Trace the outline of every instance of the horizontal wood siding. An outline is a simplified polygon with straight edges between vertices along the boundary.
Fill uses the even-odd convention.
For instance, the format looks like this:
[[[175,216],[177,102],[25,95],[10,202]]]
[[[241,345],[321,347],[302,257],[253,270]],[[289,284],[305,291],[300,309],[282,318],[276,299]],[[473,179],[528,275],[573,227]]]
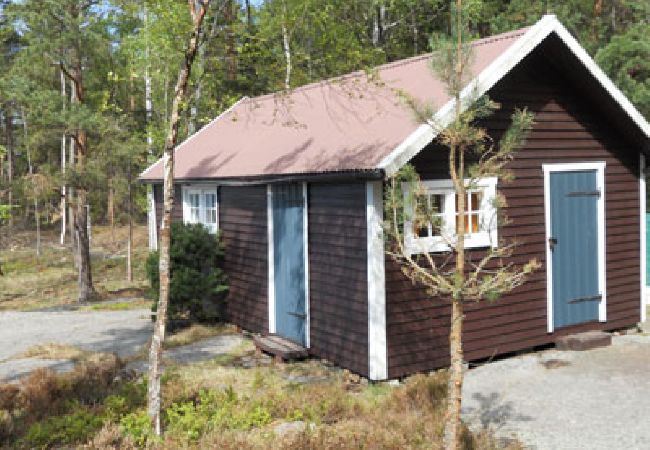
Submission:
[[[251,332],[262,333],[268,332],[268,251],[266,186],[236,187],[220,186],[219,191],[219,221],[221,233],[225,248],[224,268],[228,276],[230,289],[228,294],[226,312],[229,321]]]
[[[310,184],[308,202],[309,234],[310,318],[310,353],[329,360],[364,376],[368,376],[368,322],[367,285],[365,184],[360,183],[344,184]]]
[[[536,122],[527,142],[510,165],[516,179],[509,184],[500,183],[498,188],[507,200],[506,214],[512,223],[499,229],[500,237],[519,242],[513,261],[523,263],[535,257],[543,267],[530,277],[527,283],[496,302],[467,305],[464,338],[466,360],[473,360],[550,343],[559,335],[591,329],[614,329],[634,325],[640,318],[640,260],[638,166],[638,150],[610,126],[602,111],[590,105],[588,97],[582,95],[547,64],[533,56],[495,86],[489,95],[503,107],[484,124],[496,140],[508,124],[514,108],[527,106],[536,116]],[[547,334],[546,255],[543,179],[542,163],[605,161],[606,217],[607,322],[586,324],[558,330],[552,334]],[[439,368],[448,364],[448,334],[450,309],[443,300],[432,301],[420,286],[412,286],[392,260],[387,260],[387,322],[389,377],[400,377],[411,373]],[[423,179],[448,178],[445,150],[432,145],[414,158],[413,162]]]
[[[156,218],[157,234],[158,238],[160,235],[160,227],[162,220],[164,203],[163,198],[163,184],[155,184],[153,186],[153,190]],[[182,189],[180,185],[175,185],[174,192],[174,203],[172,211],[172,222],[183,222]]]

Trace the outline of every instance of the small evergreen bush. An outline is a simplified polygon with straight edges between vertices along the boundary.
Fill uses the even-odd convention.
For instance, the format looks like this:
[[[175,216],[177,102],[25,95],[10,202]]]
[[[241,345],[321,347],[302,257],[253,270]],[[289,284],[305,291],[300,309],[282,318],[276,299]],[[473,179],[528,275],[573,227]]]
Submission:
[[[225,294],[228,288],[226,275],[222,269],[224,251],[219,236],[210,233],[207,228],[200,224],[191,224],[173,223],[171,229],[170,266],[171,275],[170,284],[170,296],[168,310],[168,319],[178,321],[184,320],[195,321],[216,321],[221,319]],[[159,291],[159,252],[152,252],[146,261],[146,270],[150,282],[152,298],[157,299]],[[155,302],[152,310],[156,310],[157,304]]]

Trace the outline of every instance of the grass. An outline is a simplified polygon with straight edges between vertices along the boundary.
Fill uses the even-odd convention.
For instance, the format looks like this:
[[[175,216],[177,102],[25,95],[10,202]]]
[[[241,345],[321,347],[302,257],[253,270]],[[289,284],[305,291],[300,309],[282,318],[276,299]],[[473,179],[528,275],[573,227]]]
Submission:
[[[0,385],[0,447],[19,448],[154,448],[291,449],[440,449],[445,407],[446,373],[442,371],[429,376],[417,375],[396,386],[383,383],[374,384],[356,380],[345,371],[314,360],[276,365],[268,358],[256,354],[250,341],[246,341],[227,355],[192,365],[168,365],[162,380],[164,437],[160,440],[153,435],[146,410],[146,378],[133,378],[123,371],[123,362],[111,355],[95,355],[79,361],[72,373],[56,374],[46,369],[39,369],[16,385]],[[521,449],[517,443],[500,444],[488,430],[473,434],[464,430],[464,449]],[[302,429],[277,434],[278,425],[297,421],[303,424]]]
[[[73,256],[70,248],[60,246],[58,242],[58,229],[46,229],[43,233],[43,247],[41,256],[37,258],[31,243],[35,241],[33,231],[13,231],[10,238],[2,238],[4,247],[0,249],[0,259],[4,276],[0,276],[0,310],[30,310],[76,304],[77,296],[77,274],[73,266]],[[142,298],[146,282],[144,263],[148,253],[146,226],[134,226],[134,247],[133,257],[134,281],[130,283],[126,281],[126,227],[117,227],[113,230],[106,226],[94,226],[91,244],[93,278],[100,300],[107,300],[125,298]],[[124,306],[98,306],[98,308],[128,308]]]
[[[440,449],[445,406],[446,372],[414,376],[398,386],[368,383],[330,365],[312,360],[287,364],[274,364],[270,358],[257,355],[248,340],[225,355],[190,365],[178,365],[168,360],[162,382],[164,438],[154,438],[146,410],[146,377],[134,377],[114,355],[90,353],[74,347],[56,344],[45,344],[29,348],[21,357],[72,359],[76,364],[72,372],[58,375],[47,369],[38,369],[17,384],[0,385],[0,448],[59,448],[128,449],[132,448],[309,449]],[[76,296],[76,276],[71,264],[70,250],[55,245],[56,231],[50,230],[42,257],[36,260],[32,250],[16,245],[10,249],[1,249],[5,276],[0,278],[0,309],[31,309],[74,304]],[[111,303],[84,305],[84,309],[118,310],[150,305],[143,297],[146,229],[136,229],[135,283],[124,282],[123,229],[117,229],[113,239],[109,228],[94,227],[93,252],[105,255],[94,259],[93,273],[96,285],[104,299],[117,299]],[[173,348],[232,331],[233,327],[195,325],[168,337],[164,348]],[[501,447],[489,431],[473,434],[465,430],[464,446],[468,449],[520,448],[515,442]],[[287,422],[302,422],[303,429],[283,434],[276,433],[277,426]],[[18,238],[30,243],[26,233]]]
[[[88,359],[93,353],[70,345],[54,343],[47,343],[33,346],[13,357],[12,359],[23,358],[32,358],[58,360],[65,360],[79,361]]]

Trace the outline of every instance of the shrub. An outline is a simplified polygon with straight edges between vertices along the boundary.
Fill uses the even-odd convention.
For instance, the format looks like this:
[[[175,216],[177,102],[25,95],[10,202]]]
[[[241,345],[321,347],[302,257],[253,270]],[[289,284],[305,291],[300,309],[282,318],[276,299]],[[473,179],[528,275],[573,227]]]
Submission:
[[[139,411],[141,412],[131,413],[123,417],[120,421],[120,427],[123,433],[128,437],[133,440],[136,445],[140,448],[144,447],[147,443],[156,439],[156,436],[152,427],[151,420],[146,411]]]
[[[103,426],[103,420],[91,412],[81,409],[67,415],[50,417],[32,425],[27,432],[24,438],[24,442],[29,448],[40,447],[40,448],[49,447],[56,444],[72,444],[86,441],[97,431]]]
[[[219,391],[203,389],[199,391],[196,399],[174,403],[165,410],[169,431],[181,437],[191,440],[195,440],[211,429],[221,430],[240,430],[245,431],[269,424],[272,420],[272,415],[268,408],[259,402],[248,402],[240,399],[231,387],[223,391]]]
[[[213,235],[202,224],[189,224],[173,223],[171,230],[171,242],[170,253],[171,265],[170,296],[168,310],[168,318],[173,320],[186,319],[197,321],[213,321],[221,319],[222,304],[227,290],[227,280],[222,268],[224,250],[218,235]],[[154,252],[149,255],[146,264],[147,274],[150,282],[152,298],[157,299],[159,290],[159,252]],[[151,308],[156,311],[157,303]]]

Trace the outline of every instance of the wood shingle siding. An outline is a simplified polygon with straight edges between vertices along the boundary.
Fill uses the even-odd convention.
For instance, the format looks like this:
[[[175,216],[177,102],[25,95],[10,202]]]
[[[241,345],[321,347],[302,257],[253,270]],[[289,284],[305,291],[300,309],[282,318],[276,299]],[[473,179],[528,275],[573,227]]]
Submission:
[[[221,186],[219,190],[219,224],[225,249],[224,269],[228,276],[230,288],[227,299],[226,311],[229,321],[251,332],[264,333],[268,332],[268,251],[266,186],[235,187]]]
[[[328,359],[355,372],[368,376],[368,323],[365,195],[365,183],[345,184],[310,184],[308,201],[309,235],[310,315],[310,352],[316,356]]]
[[[605,112],[591,105],[589,96],[561,77],[561,72],[536,55],[532,55],[491,90],[490,97],[503,105],[501,109],[484,123],[496,140],[510,122],[510,117],[515,107],[526,107],[535,114],[535,125],[523,149],[518,152],[510,165],[515,177],[512,183],[499,183],[498,189],[507,199],[506,215],[511,222],[498,230],[500,238],[514,239],[519,243],[512,261],[523,263],[535,257],[543,267],[530,277],[527,283],[494,303],[467,304],[464,340],[466,360],[474,360],[554,342],[556,336],[593,329],[611,330],[633,325],[640,320],[640,266],[638,149],[608,123]],[[607,323],[594,322],[560,329],[551,334],[547,333],[546,254],[543,163],[606,161],[605,184]],[[448,336],[450,309],[444,300],[432,301],[421,287],[412,285],[392,260],[386,259],[388,361],[390,378],[449,365]],[[413,163],[423,179],[448,178],[446,150],[431,145],[414,158]]]

